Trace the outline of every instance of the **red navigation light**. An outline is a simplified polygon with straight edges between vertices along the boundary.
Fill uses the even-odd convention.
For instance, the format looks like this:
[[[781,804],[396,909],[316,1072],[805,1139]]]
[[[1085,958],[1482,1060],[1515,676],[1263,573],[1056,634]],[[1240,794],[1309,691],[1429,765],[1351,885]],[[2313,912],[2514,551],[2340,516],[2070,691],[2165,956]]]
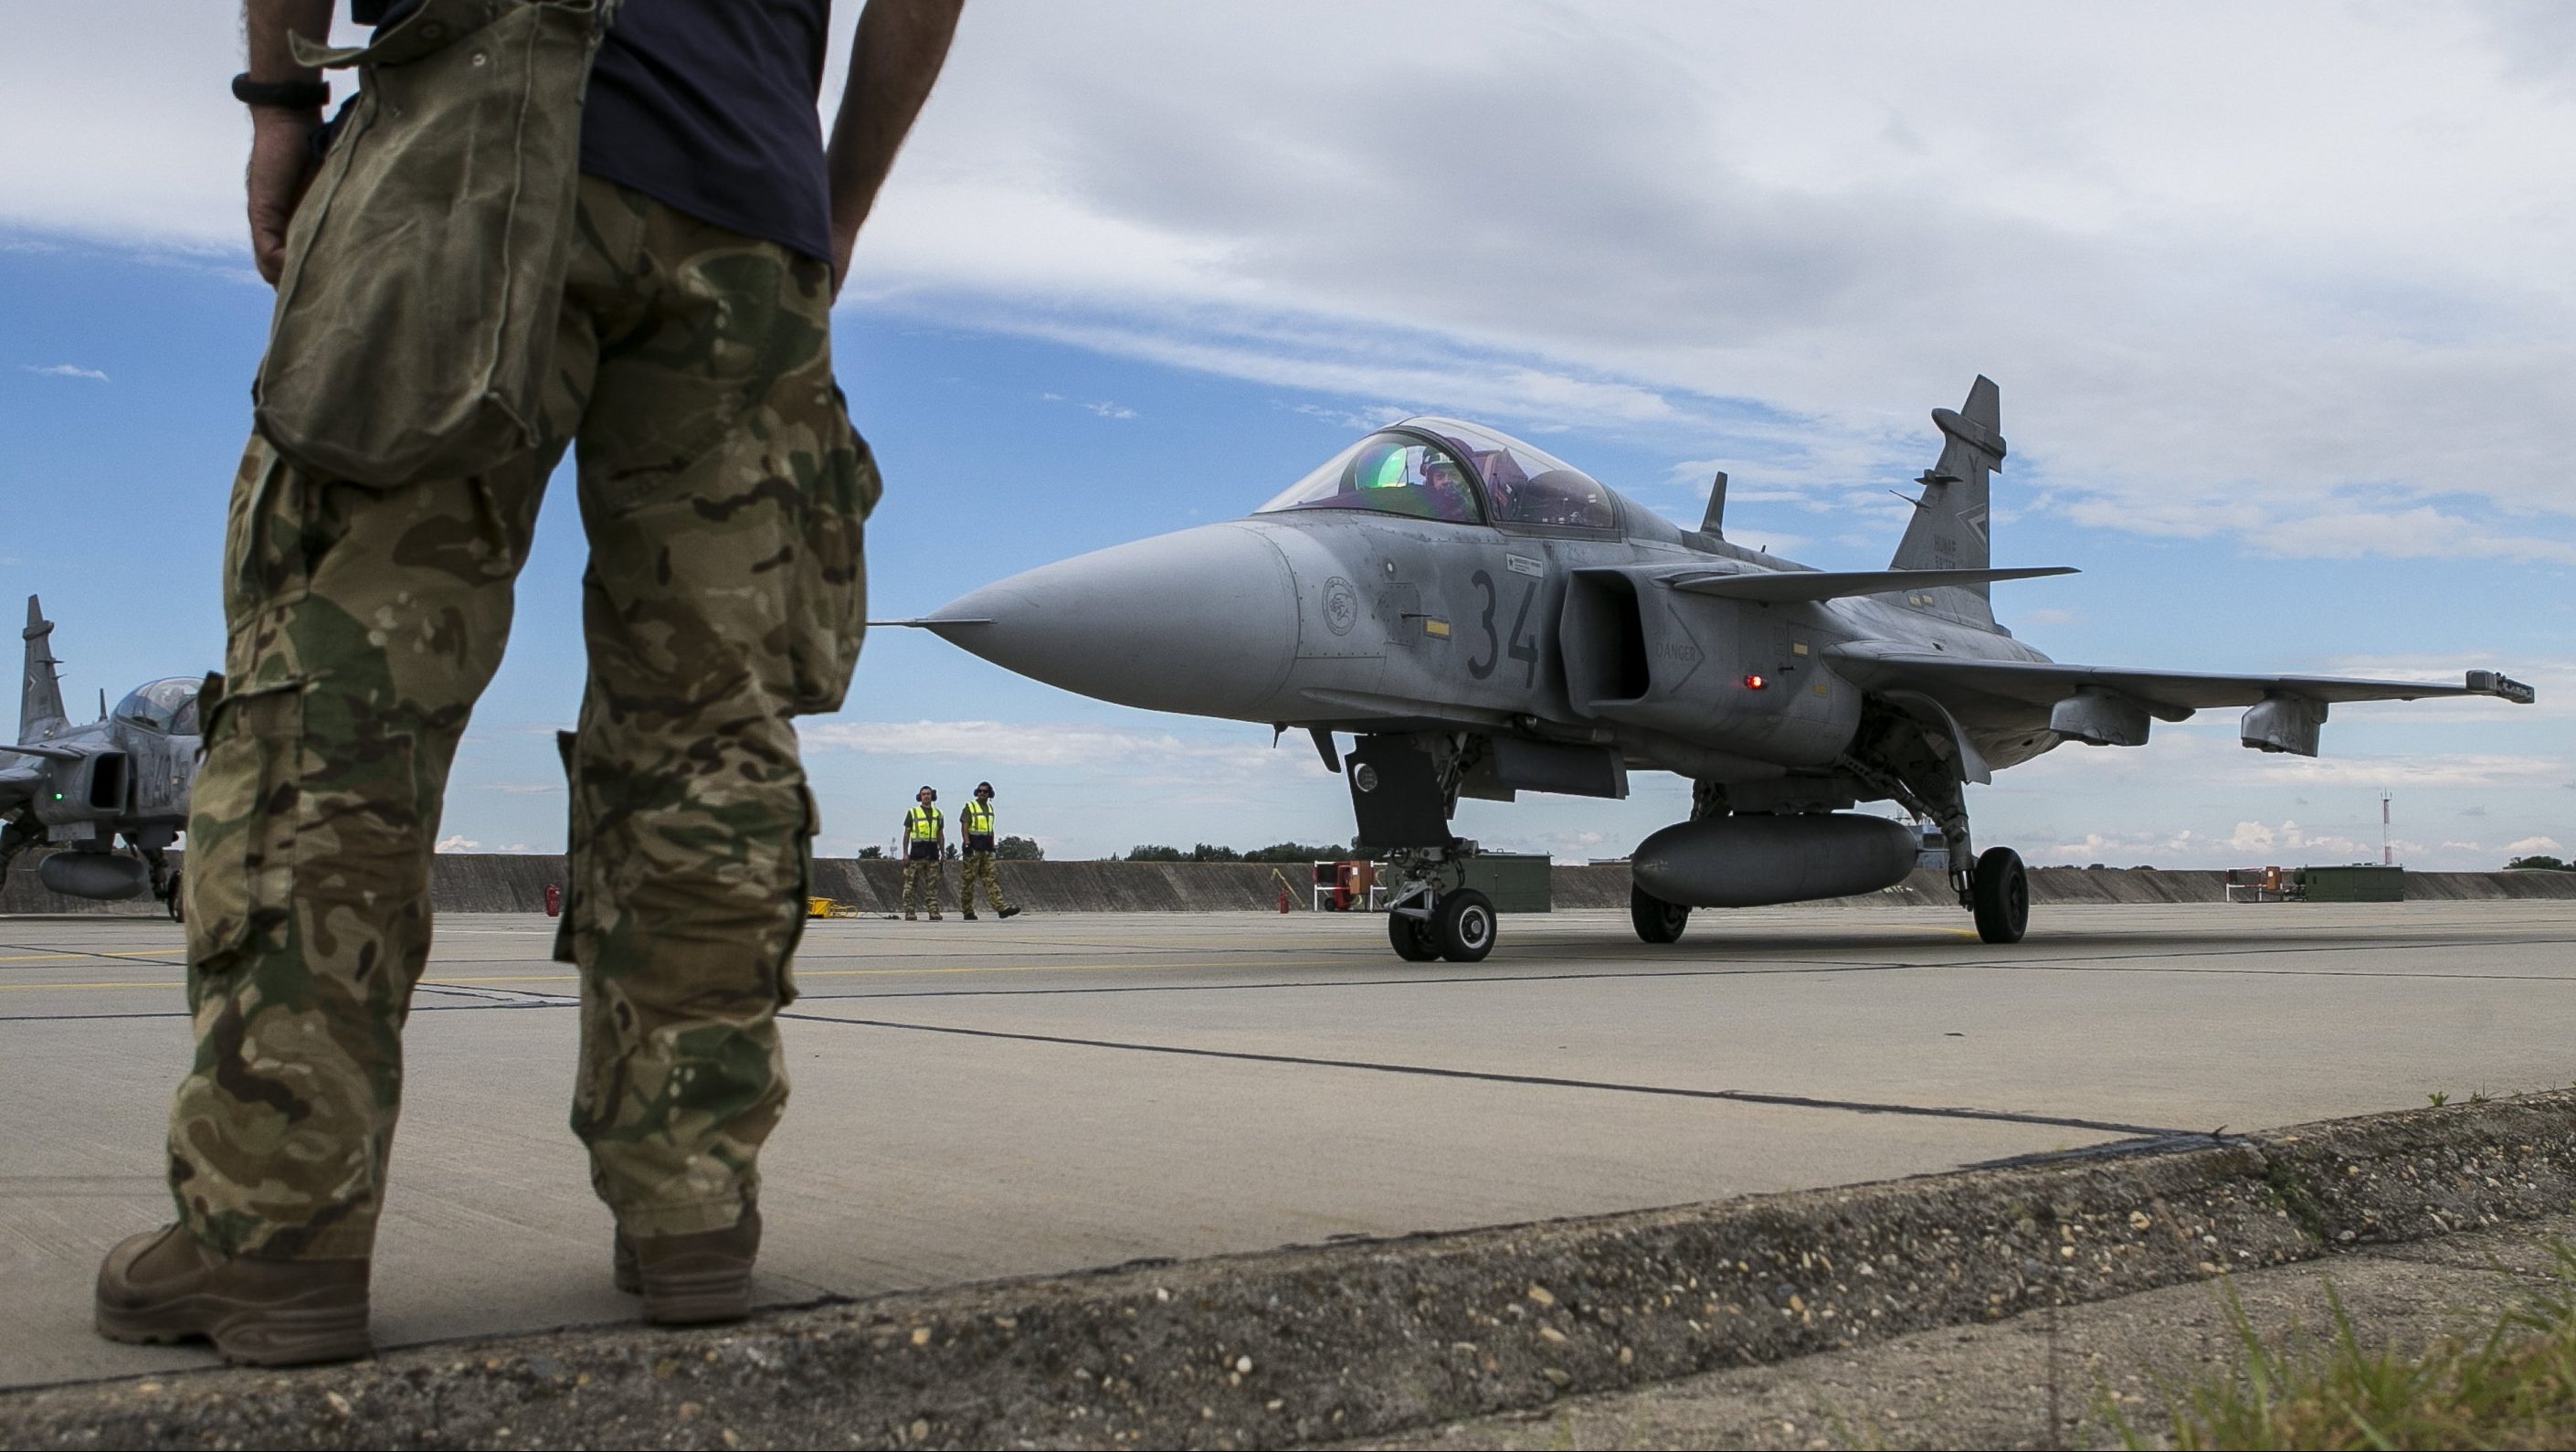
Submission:
[[[1765,688],[1767,684],[1765,677],[1757,673],[1748,673],[1743,678],[1743,683],[1746,688],[1754,690],[1760,690]]]

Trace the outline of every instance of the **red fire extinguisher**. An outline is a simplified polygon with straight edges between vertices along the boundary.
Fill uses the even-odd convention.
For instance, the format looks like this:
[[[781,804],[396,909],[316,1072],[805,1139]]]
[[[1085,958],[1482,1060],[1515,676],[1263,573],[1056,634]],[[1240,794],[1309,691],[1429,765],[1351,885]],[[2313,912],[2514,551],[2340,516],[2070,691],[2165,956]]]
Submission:
[[[547,884],[544,894],[545,913],[550,917],[560,916],[563,896],[562,888],[555,884]]]

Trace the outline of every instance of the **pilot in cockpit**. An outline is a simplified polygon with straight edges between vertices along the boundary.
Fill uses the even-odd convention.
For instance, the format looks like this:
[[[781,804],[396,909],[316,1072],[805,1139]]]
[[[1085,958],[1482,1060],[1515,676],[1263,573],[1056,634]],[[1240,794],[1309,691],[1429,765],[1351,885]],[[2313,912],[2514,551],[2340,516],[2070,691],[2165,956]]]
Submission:
[[[1432,518],[1450,521],[1473,521],[1476,517],[1476,509],[1464,472],[1455,461],[1434,453],[1426,462],[1423,471],[1423,485]]]

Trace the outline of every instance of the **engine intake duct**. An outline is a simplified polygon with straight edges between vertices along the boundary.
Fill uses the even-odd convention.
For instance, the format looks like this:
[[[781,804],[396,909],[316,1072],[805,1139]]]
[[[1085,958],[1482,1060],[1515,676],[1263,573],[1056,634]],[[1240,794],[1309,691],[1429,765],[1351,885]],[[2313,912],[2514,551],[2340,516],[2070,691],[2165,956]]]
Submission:
[[[1668,903],[1697,907],[1748,907],[1870,893],[1900,883],[1916,866],[1920,846],[1912,829],[1888,819],[1855,812],[1785,815],[1735,815],[1673,825],[1648,836],[1632,855],[1632,877],[1639,887]]]

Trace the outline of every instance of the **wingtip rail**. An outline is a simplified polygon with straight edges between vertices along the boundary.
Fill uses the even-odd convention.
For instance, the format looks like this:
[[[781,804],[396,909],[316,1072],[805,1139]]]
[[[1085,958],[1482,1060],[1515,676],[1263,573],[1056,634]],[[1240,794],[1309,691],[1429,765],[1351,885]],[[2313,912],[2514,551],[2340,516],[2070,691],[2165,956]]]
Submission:
[[[2465,689],[2472,693],[2489,695],[2520,704],[2532,704],[2536,702],[2536,691],[2534,687],[2495,671],[2474,670],[2466,672]]]

